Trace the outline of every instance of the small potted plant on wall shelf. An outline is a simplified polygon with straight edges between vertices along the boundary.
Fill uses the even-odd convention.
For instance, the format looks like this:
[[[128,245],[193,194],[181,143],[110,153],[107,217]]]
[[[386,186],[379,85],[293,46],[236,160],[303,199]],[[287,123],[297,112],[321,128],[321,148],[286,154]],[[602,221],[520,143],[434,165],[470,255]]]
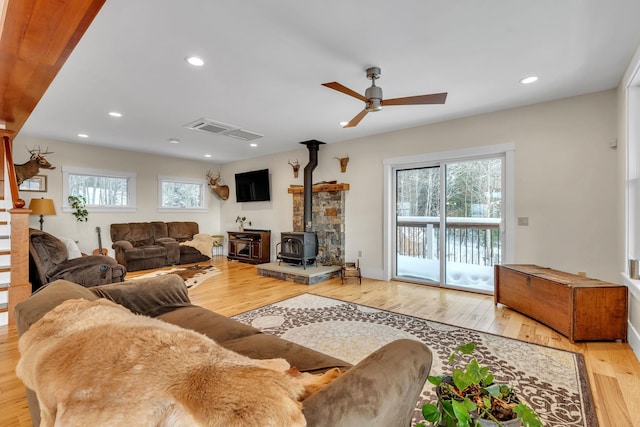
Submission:
[[[88,211],[86,208],[87,199],[83,196],[75,196],[71,195],[67,197],[70,206],[73,210],[72,214],[75,216],[78,222],[86,222],[88,219]]]
[[[250,226],[252,224],[250,220],[249,222],[245,216],[238,216],[235,222],[238,223],[239,223],[239,231],[244,231],[244,225],[246,224]]]
[[[488,366],[480,366],[475,357],[464,367],[454,367],[451,375],[428,376],[428,381],[436,386],[437,404],[430,403],[423,406],[422,413],[426,421],[432,426],[459,427],[512,426],[543,427],[537,415],[532,409],[521,401],[509,385],[496,384]],[[476,346],[473,342],[458,346],[449,359],[449,364],[453,365],[456,359],[472,353]],[[415,427],[426,427],[425,423],[417,423]]]

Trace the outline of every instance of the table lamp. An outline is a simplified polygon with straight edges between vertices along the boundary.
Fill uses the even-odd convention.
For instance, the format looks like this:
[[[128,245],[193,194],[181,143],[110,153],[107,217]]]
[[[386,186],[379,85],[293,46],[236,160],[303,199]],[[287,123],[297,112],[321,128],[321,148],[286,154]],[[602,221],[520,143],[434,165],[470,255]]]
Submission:
[[[43,216],[46,215],[55,215],[56,213],[53,201],[52,199],[39,198],[41,199],[31,199],[28,209],[32,210],[31,214],[36,215],[40,215],[40,230],[43,231],[43,225],[44,221]]]

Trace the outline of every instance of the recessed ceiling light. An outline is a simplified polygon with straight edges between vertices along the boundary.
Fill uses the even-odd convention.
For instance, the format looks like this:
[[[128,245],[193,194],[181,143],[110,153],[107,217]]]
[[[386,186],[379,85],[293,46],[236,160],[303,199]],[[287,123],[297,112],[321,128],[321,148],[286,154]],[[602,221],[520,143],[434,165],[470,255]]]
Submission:
[[[176,138],[169,138],[168,142],[172,144],[179,144],[180,142],[180,140]]]
[[[213,156],[210,154],[205,154],[204,157],[206,158],[210,158]]]
[[[529,77],[522,78],[520,81],[521,84],[530,84],[535,82],[539,79],[538,78],[537,76],[527,76]]]
[[[118,112],[114,111],[112,111],[108,113],[110,116],[120,118],[118,117],[122,117],[122,114]]]
[[[79,133],[77,136],[81,138],[87,138],[90,136],[88,135],[83,133]]]
[[[250,147],[258,147],[258,144],[256,143],[252,143],[251,142]]]
[[[185,58],[185,60],[191,65],[199,67],[204,65],[205,61],[201,58],[196,56],[190,56]]]

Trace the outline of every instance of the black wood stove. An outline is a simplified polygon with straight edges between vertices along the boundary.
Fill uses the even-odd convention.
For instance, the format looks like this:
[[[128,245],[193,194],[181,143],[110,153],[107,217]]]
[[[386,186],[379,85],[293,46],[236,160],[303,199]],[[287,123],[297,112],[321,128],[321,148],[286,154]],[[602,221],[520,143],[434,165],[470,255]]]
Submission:
[[[318,241],[317,234],[313,231],[312,220],[312,172],[316,168],[318,155],[319,146],[325,143],[315,140],[300,142],[308,147],[309,155],[309,162],[304,169],[304,191],[303,195],[304,205],[304,231],[295,232],[285,232],[281,233],[281,240],[276,246],[277,258],[288,263],[301,264],[306,270],[306,265],[315,263],[318,252]]]
[[[315,263],[318,251],[317,236],[315,232],[283,232],[281,234],[280,251],[278,257],[281,260],[289,263],[302,264],[306,269],[306,265]]]

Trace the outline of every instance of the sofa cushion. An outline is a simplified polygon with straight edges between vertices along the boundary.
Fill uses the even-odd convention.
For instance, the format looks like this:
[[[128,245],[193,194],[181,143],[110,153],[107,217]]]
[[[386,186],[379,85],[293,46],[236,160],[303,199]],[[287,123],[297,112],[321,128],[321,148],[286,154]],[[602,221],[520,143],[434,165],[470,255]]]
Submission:
[[[124,283],[109,285],[105,285],[90,289],[96,296],[108,299],[129,309],[132,313],[153,317],[158,316],[181,307],[192,307],[183,278],[173,273],[154,277],[130,280]]]
[[[151,245],[147,246],[141,246],[126,250],[125,253],[127,260],[140,259],[152,258],[157,257],[166,257],[166,250],[163,246],[157,245]]]
[[[147,239],[139,240],[132,241],[133,246],[138,248],[141,247],[146,247],[152,245],[154,242],[155,241],[151,238]]]
[[[168,236],[173,238],[181,242],[192,239],[194,235],[199,233],[199,228],[198,223],[194,222],[168,222],[167,225],[168,232]]]
[[[135,246],[143,246],[153,244],[154,240],[153,228],[151,224],[142,222],[138,223],[132,223],[116,224],[112,224],[110,231],[112,241],[115,242],[121,240],[125,240],[131,242]]]
[[[165,238],[169,237],[168,228],[166,223],[161,221],[154,221],[150,223],[151,225],[154,238],[155,239]]]
[[[198,306],[187,306],[158,316],[159,319],[206,335],[221,344],[231,340],[241,338],[260,333],[260,331],[252,327],[233,320],[219,314]]]
[[[224,347],[236,352],[255,359],[284,358],[294,367],[303,372],[321,372],[333,367],[339,367],[345,369],[351,368],[351,364],[341,360],[289,341],[287,341],[274,335],[259,333],[229,341],[220,342]]]
[[[17,328],[20,335],[27,331],[30,326],[59,304],[69,299],[85,299],[91,301],[98,298],[90,289],[74,283],[64,280],[56,280],[48,285],[39,289],[26,300],[16,305],[15,310],[15,315]]]

